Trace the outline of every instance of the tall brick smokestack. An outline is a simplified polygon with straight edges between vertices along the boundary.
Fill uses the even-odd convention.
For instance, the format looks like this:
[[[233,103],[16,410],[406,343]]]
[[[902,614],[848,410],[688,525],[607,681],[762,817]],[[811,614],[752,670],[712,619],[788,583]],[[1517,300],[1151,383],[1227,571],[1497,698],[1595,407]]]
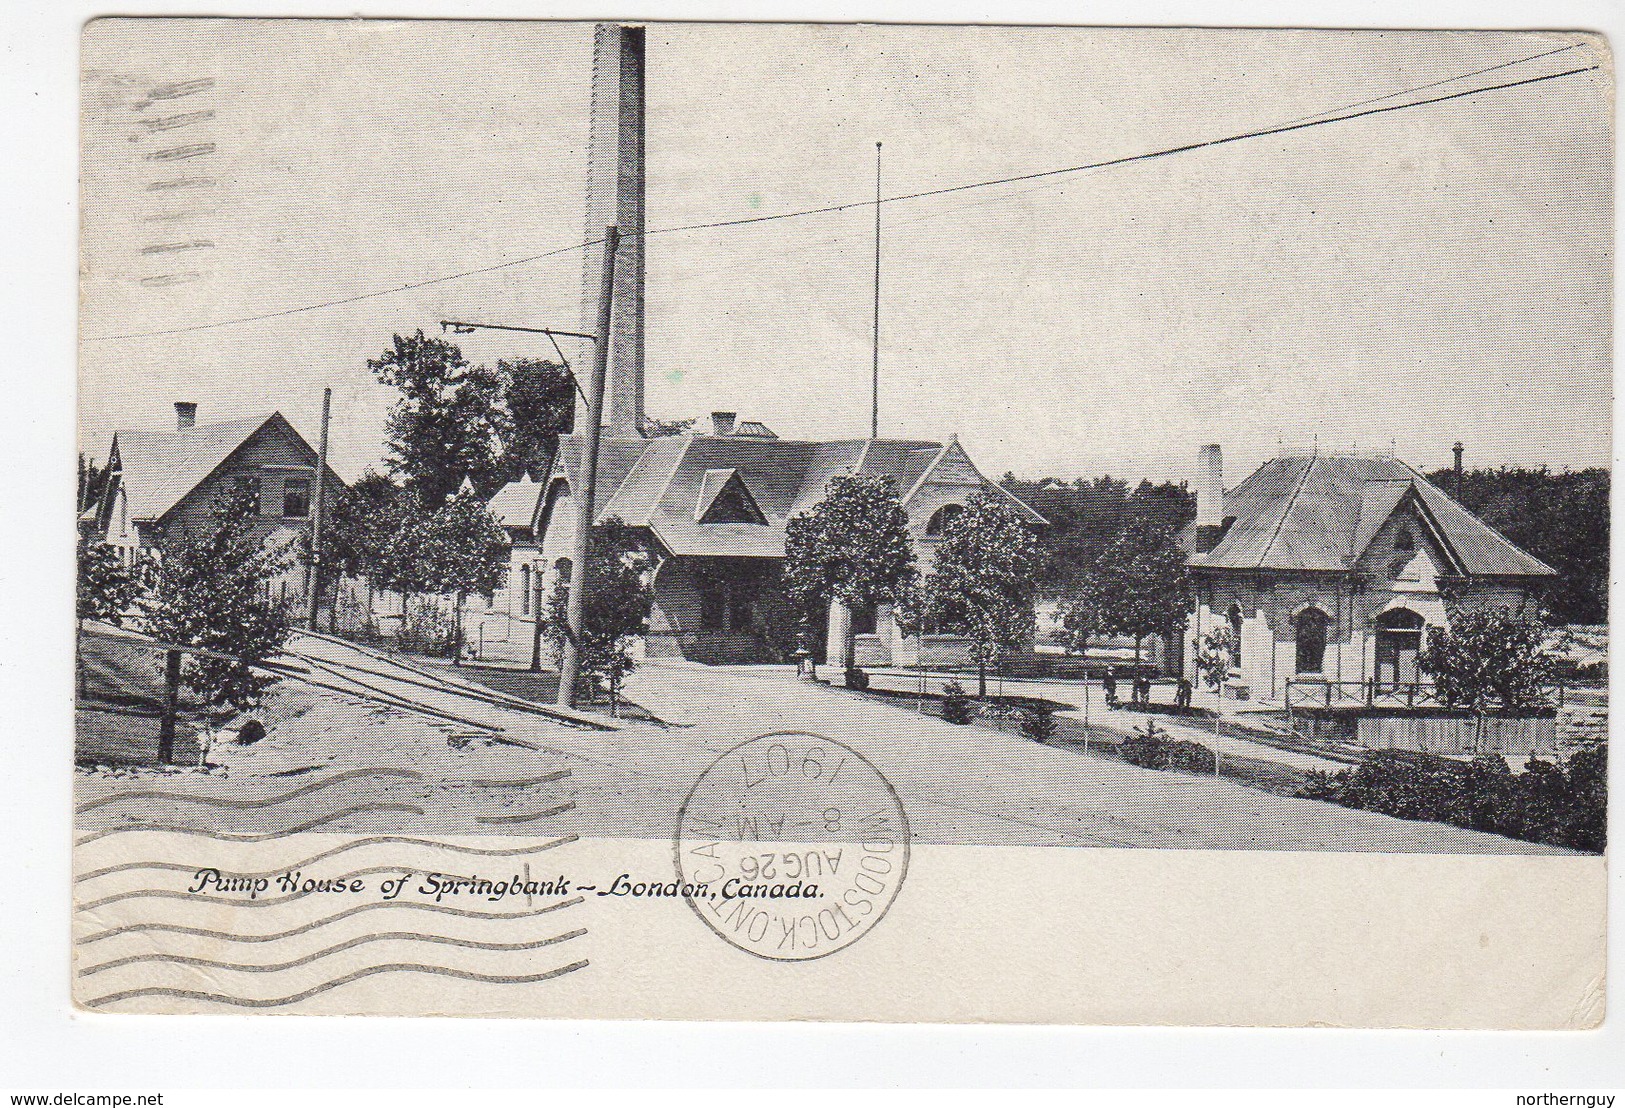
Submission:
[[[644,411],[644,305],[645,103],[644,80],[645,34],[643,28],[601,22],[595,28],[587,177],[585,239],[601,239],[606,226],[615,225],[622,235],[616,262],[610,341],[602,424],[609,435],[621,437],[641,435]],[[594,328],[604,248],[595,246],[584,253],[582,313],[586,331]],[[575,431],[583,431],[587,417],[584,403],[577,397]]]

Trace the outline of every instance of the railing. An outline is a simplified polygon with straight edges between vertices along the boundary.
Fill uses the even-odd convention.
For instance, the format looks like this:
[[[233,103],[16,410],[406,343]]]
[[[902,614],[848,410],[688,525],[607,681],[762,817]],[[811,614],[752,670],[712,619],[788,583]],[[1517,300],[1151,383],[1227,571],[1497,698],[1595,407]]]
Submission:
[[[1434,683],[1418,681],[1402,682],[1371,679],[1360,681],[1344,681],[1292,678],[1285,685],[1284,705],[1288,712],[1303,708],[1343,708],[1376,707],[1413,709],[1445,706]],[[1548,699],[1557,707],[1565,706],[1566,686],[1556,685],[1545,690]]]

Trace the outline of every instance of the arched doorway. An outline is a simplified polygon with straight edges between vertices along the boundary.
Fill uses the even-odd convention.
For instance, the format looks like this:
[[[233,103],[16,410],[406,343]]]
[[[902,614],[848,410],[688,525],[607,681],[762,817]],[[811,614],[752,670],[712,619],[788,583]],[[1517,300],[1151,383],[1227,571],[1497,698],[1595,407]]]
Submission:
[[[1324,673],[1324,663],[1330,623],[1330,616],[1316,607],[1308,607],[1294,618],[1296,655],[1295,672],[1300,675],[1318,676]]]
[[[1382,613],[1376,620],[1375,679],[1379,689],[1391,690],[1414,683],[1418,678],[1417,657],[1421,650],[1424,619],[1411,609],[1397,608]]]

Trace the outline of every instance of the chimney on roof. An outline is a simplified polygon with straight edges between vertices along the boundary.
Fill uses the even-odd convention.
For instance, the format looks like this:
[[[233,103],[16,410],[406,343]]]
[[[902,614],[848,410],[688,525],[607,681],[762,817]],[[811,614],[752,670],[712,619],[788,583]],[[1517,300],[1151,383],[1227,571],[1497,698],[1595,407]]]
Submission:
[[[182,402],[174,402],[176,418],[176,429],[182,431],[194,427],[196,422],[197,404],[193,402]]]
[[[1223,468],[1221,447],[1216,443],[1199,447],[1196,488],[1195,551],[1200,554],[1208,553],[1217,545],[1223,534]]]
[[[715,411],[711,415],[713,434],[717,436],[731,436],[734,432],[737,413],[733,412]]]
[[[1462,500],[1463,486],[1463,464],[1464,446],[1462,442],[1458,441],[1453,446],[1454,461],[1453,482],[1453,497],[1458,503]]]

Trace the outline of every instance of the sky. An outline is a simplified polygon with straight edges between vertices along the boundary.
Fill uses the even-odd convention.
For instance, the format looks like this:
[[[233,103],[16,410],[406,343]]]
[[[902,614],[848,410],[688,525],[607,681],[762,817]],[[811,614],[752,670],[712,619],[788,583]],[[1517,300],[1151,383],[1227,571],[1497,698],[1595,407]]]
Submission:
[[[658,24],[648,29],[648,227],[654,229],[862,200],[873,195],[874,142],[883,140],[885,196],[1100,161],[1263,128],[1578,43],[1563,53],[1368,105],[1372,108],[1601,62],[1601,71],[1121,166],[883,206],[881,434],[937,440],[956,433],[989,475],[1188,479],[1200,443],[1223,443],[1229,484],[1280,451],[1392,450],[1422,468],[1446,465],[1459,438],[1471,465],[1607,466],[1611,455],[1612,92],[1605,46],[1578,34]],[[82,449],[103,454],[113,429],[172,427],[174,400],[197,401],[202,422],[279,408],[314,441],[323,385],[334,388],[332,461],[346,478],[381,463],[383,421],[394,396],[366,368],[392,336],[453,318],[578,329],[583,205],[591,26],[583,23],[192,20],[96,20],[84,32],[80,430]],[[873,208],[648,238],[647,405],[663,419],[731,410],[793,438],[863,438],[868,427]],[[552,353],[542,337],[490,331],[457,339],[473,361]],[[564,247],[551,257],[318,310],[289,310],[516,261]],[[152,88],[210,80],[198,91],[142,102]],[[162,131],[145,122],[205,111],[214,115]]]

